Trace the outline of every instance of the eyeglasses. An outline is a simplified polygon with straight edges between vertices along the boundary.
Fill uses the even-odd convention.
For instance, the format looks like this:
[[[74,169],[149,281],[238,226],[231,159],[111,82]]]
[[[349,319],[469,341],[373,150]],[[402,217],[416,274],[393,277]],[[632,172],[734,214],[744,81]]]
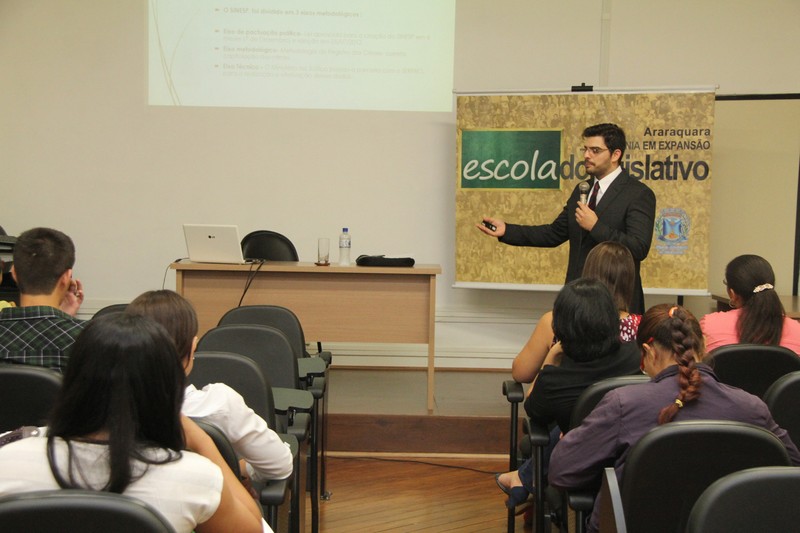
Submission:
[[[727,283],[727,279],[723,278],[723,280],[722,281],[725,286],[729,285]]]
[[[588,151],[592,153],[593,155],[597,155],[605,151],[610,150],[607,148],[593,147],[589,147],[583,146],[585,147],[581,147],[577,150],[580,155],[584,154]]]

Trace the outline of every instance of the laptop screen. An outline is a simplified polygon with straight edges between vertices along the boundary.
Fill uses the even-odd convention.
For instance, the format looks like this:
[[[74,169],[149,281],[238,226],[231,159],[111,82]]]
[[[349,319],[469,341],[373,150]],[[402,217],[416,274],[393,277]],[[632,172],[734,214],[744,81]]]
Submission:
[[[238,231],[238,227],[234,225],[219,225],[185,224],[183,226],[189,260],[193,262],[206,263],[244,264]]]

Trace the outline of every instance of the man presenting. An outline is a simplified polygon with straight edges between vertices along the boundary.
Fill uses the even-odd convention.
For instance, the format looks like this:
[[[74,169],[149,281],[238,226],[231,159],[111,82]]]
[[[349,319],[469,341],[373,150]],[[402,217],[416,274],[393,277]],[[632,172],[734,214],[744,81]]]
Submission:
[[[653,191],[642,183],[632,178],[620,165],[626,146],[625,132],[615,124],[598,124],[585,129],[583,133],[584,144],[581,150],[588,175],[593,177],[587,203],[580,202],[579,185],[575,187],[564,208],[552,223],[534,226],[507,224],[499,219],[484,217],[483,221],[495,226],[494,230],[477,223],[478,228],[488,235],[498,237],[501,242],[517,246],[556,247],[569,240],[569,258],[565,282],[580,278],[588,251],[602,241],[618,241],[632,252],[636,268],[635,291],[629,312],[642,315],[645,310],[639,263],[647,257],[651,244],[654,226],[656,200]]]
[[[0,363],[15,363],[41,366],[63,372],[67,363],[69,349],[84,326],[84,322],[75,318],[84,297],[81,282],[72,278],[72,269],[75,259],[75,250],[72,240],[61,232],[47,228],[34,228],[19,235],[15,245],[11,272],[20,290],[20,307],[10,307],[0,310]]]

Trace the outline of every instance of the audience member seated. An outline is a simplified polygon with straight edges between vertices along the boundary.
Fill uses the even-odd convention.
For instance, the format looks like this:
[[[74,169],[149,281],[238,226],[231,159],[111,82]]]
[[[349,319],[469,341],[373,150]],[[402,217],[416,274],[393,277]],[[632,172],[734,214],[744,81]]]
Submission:
[[[34,228],[19,235],[13,253],[12,275],[16,281],[20,292],[20,306],[0,308],[0,362],[26,364],[45,367],[63,372],[67,365],[68,352],[85,323],[75,318],[84,297],[81,281],[72,278],[75,253],[73,242],[68,236],[56,230],[47,228]]]
[[[629,314],[628,309],[633,296],[635,280],[635,265],[633,257],[627,247],[617,242],[609,241],[599,244],[591,250],[587,256],[583,271],[583,278],[599,280],[607,286],[613,297],[620,315],[620,337],[623,342],[630,342],[634,340],[641,315]],[[548,353],[555,343],[552,325],[552,311],[547,311],[539,320],[529,339],[512,363],[512,376],[518,383],[531,383],[538,374]]]
[[[640,362],[635,343],[620,341],[620,314],[609,290],[603,283],[597,280],[581,278],[564,286],[555,301],[552,318],[553,330],[558,341],[549,352],[525,403],[526,412],[533,421],[541,425],[557,424],[556,436],[561,431],[568,431],[572,409],[577,399],[584,390],[594,383],[606,378],[640,373]],[[532,462],[527,461],[519,470],[498,475],[496,479],[499,486],[509,497],[507,505],[512,507],[524,502],[534,490]]]
[[[565,435],[556,446],[552,454],[549,471],[549,484],[562,489],[584,488],[598,485],[604,467],[614,465],[619,478],[628,452],[650,429],[673,420],[711,419],[744,422],[768,429],[783,441],[794,465],[800,465],[800,453],[785,431],[775,423],[766,405],[759,398],[739,389],[719,383],[710,367],[699,362],[704,354],[704,343],[699,323],[690,312],[681,307],[662,304],[651,308],[646,312],[639,327],[637,339],[645,372],[654,379],[648,383],[623,387],[608,393],[582,424]],[[587,531],[598,531],[599,506],[596,502]]]
[[[701,326],[705,337],[706,347],[709,352],[720,346],[739,343],[778,345],[787,347],[800,355],[800,323],[786,316],[781,301],[775,290],[775,275],[771,266],[764,258],[756,255],[741,255],[732,260],[726,267],[725,282],[732,310],[727,312],[717,312],[705,315],[701,320]]]
[[[201,391],[191,384],[186,387],[182,411],[184,415],[205,420],[220,428],[226,435],[240,458],[245,459],[247,476],[258,481],[266,481],[272,479],[283,479],[292,474],[293,461],[290,449],[268,425],[246,405],[242,397],[226,384],[217,383],[207,385]],[[190,302],[175,292],[167,290],[145,292],[128,305],[126,312],[148,316],[163,326],[172,338],[177,349],[181,365],[186,375],[191,372],[197,343],[198,323],[196,313]]]
[[[162,327],[146,317],[117,313],[89,322],[76,341],[64,377],[63,388],[54,410],[47,438],[25,438],[0,447],[0,495],[42,490],[77,488],[120,493],[137,498],[151,505],[171,523],[177,532],[261,532],[263,523],[257,504],[225,463],[210,437],[192,421],[180,415],[185,379],[173,343]],[[193,451],[183,451],[184,445]]]

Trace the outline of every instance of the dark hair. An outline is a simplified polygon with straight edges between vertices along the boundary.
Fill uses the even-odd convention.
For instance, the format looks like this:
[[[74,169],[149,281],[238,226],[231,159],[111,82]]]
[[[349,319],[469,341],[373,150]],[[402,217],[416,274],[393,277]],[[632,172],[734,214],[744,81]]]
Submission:
[[[585,128],[582,135],[584,138],[600,136],[603,137],[605,144],[612,154],[616,150],[621,150],[620,161],[621,161],[626,149],[626,138],[623,129],[615,124],[606,123],[590,126]]]
[[[556,337],[561,343],[565,355],[576,361],[583,362],[599,359],[617,350],[620,346],[619,333],[619,313],[606,286],[598,280],[580,278],[565,285],[559,293],[555,301],[553,311],[553,330]]]
[[[683,404],[697,399],[700,395],[701,376],[696,366],[696,359],[701,359],[704,354],[704,342],[700,324],[691,312],[682,307],[668,304],[659,304],[648,309],[642,319],[638,329],[637,342],[640,348],[646,343],[652,345],[656,343],[672,352],[679,368],[678,379],[680,391],[675,401],[660,410],[658,424],[670,422]]]
[[[56,286],[59,279],[65,272],[73,267],[75,260],[75,249],[72,240],[62,232],[48,228],[33,228],[19,235],[14,246],[13,261],[17,284],[21,293],[35,295],[50,294]]]
[[[628,248],[620,243],[612,241],[607,241],[599,244],[592,249],[587,256],[582,274],[584,278],[597,279],[606,285],[611,293],[617,307],[621,311],[627,311],[632,301],[635,279],[635,264],[631,253]]]
[[[185,377],[172,343],[164,329],[150,318],[122,313],[112,313],[89,321],[72,348],[70,360],[65,373],[61,392],[52,413],[47,442],[49,464],[55,478],[61,488],[83,488],[80,483],[84,478],[72,452],[72,441],[86,438],[99,431],[108,432],[109,479],[102,490],[121,494],[128,485],[143,475],[145,471],[134,473],[131,462],[137,460],[147,464],[158,464],[176,460],[185,444],[180,419]],[[59,437],[67,442],[69,452],[66,479],[57,466],[54,445],[54,437]],[[170,450],[163,459],[146,455],[144,449],[154,447]]]
[[[174,343],[180,360],[184,360],[190,357],[193,343],[198,331],[198,321],[196,313],[190,302],[176,292],[169,290],[156,290],[146,292],[134,299],[126,308],[126,312],[133,314],[140,314],[151,318],[164,327]]]
[[[778,345],[781,339],[785,312],[779,297],[774,289],[775,275],[770,263],[758,255],[740,255],[726,265],[725,275],[727,286],[741,298],[742,308],[736,327],[740,343],[748,343]],[[768,283],[770,288],[762,287]],[[759,292],[754,291],[758,286]]]

